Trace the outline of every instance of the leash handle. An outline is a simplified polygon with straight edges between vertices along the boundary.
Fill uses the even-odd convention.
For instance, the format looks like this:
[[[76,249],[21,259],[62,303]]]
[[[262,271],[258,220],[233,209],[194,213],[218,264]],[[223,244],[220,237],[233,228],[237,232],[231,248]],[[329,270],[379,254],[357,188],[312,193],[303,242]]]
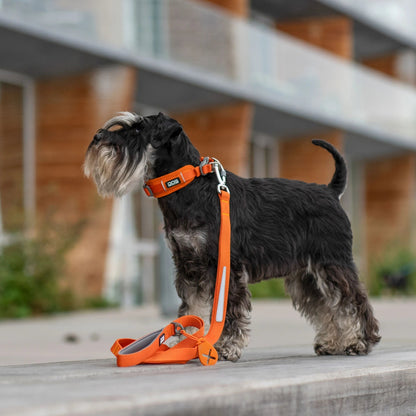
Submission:
[[[117,357],[117,366],[122,367],[133,366],[144,363],[150,364],[173,363],[185,363],[198,355],[198,342],[204,335],[204,322],[200,317],[192,315],[188,315],[179,318],[162,329],[150,333],[139,339],[120,339],[116,340],[111,348],[112,353]],[[197,332],[192,335],[192,339],[187,337],[171,348],[164,343],[172,336],[181,334],[191,336],[185,332],[184,328],[189,326],[197,328]],[[179,332],[178,327],[182,329]]]

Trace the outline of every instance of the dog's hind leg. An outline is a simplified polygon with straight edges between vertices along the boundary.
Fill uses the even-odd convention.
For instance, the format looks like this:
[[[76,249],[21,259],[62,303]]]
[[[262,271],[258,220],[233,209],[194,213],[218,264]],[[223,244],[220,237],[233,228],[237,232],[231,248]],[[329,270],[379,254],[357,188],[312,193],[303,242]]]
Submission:
[[[316,330],[315,347],[316,354],[321,355],[341,354],[346,355],[360,355],[367,354],[380,339],[378,332],[378,323],[374,316],[366,294],[358,278],[354,266],[343,268],[336,266],[325,266],[312,267],[310,264],[306,270],[286,279],[286,289],[292,297],[295,308],[310,321]]]
[[[321,281],[320,291],[324,294],[324,298],[333,316],[333,321],[338,330],[337,354],[356,355],[363,355],[369,353],[374,345],[380,341],[378,321],[375,318],[365,290],[359,279],[354,264],[347,267],[331,266],[317,268],[315,274]],[[331,349],[327,350],[320,342],[319,337],[315,344],[315,350],[317,354],[328,354],[333,353]],[[336,302],[331,301],[335,292],[336,294]],[[325,331],[323,331],[323,340],[325,340]]]
[[[244,349],[248,344],[249,338],[249,327],[251,316],[251,294],[248,288],[248,276],[244,269],[241,273],[231,272],[228,299],[226,316],[224,328],[221,337],[215,345],[219,355],[220,360],[238,361]]]

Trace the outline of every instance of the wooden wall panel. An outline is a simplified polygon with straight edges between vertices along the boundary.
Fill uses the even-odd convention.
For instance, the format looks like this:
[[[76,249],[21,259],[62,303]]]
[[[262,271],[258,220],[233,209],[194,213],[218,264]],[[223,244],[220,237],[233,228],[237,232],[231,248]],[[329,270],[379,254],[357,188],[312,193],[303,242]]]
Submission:
[[[279,151],[279,160],[280,176],[286,178],[321,184],[328,184],[332,178],[335,168],[333,157],[325,149],[315,146],[310,142],[318,135],[313,135],[280,142]],[[324,132],[326,133],[319,137],[333,144],[342,154],[344,146],[343,134],[338,131]]]
[[[203,1],[214,4],[220,7],[225,9],[230,12],[238,16],[243,17],[247,17],[250,9],[249,0],[203,0]]]
[[[23,101],[22,88],[4,83],[0,83],[0,187],[1,203],[3,226],[6,231],[14,231],[19,230],[23,227],[24,219],[23,196],[23,106]]]
[[[413,154],[406,155],[372,161],[367,163],[365,167],[365,193],[366,209],[367,253],[371,259],[378,259],[384,254],[385,250],[394,245],[398,248],[409,247],[412,235],[412,217],[414,206],[414,199],[416,187],[416,161]]]
[[[375,70],[381,72],[386,75],[393,77],[397,77],[397,70],[396,66],[397,54],[389,54],[382,56],[378,57],[364,60],[362,62],[363,65]]]
[[[415,231],[413,228],[415,207],[416,185],[416,154],[412,152],[402,156],[387,157],[367,163],[365,170],[365,177],[366,231],[367,237],[366,245],[370,262],[379,260],[383,254],[395,245],[397,249],[409,248],[416,253],[416,248],[412,246]],[[401,80],[401,76],[398,66],[399,53],[394,53],[362,61],[364,65],[391,77]]]
[[[107,67],[95,71],[67,77],[39,81],[36,88],[37,106],[36,181],[37,211],[40,218],[53,220],[59,223],[74,224],[80,221],[86,221],[81,234],[75,246],[68,256],[68,274],[71,288],[83,296],[97,296],[101,294],[108,242],[112,200],[102,200],[98,197],[94,184],[84,177],[82,168],[86,150],[96,131],[103,123],[117,112],[131,110],[136,80],[134,70],[123,67]]]
[[[236,104],[225,105],[212,108],[199,110],[185,114],[180,114],[174,115],[183,126],[185,131],[194,145],[200,152],[201,156],[210,156],[218,158],[226,169],[230,170],[237,174],[246,174],[248,155],[248,145],[251,132],[252,112],[252,106],[247,103],[234,103]]]
[[[351,59],[353,47],[352,21],[346,17],[337,16],[333,17],[307,18],[284,22],[279,22],[276,26],[277,29],[286,33],[292,36],[330,52],[334,54],[347,59]]]

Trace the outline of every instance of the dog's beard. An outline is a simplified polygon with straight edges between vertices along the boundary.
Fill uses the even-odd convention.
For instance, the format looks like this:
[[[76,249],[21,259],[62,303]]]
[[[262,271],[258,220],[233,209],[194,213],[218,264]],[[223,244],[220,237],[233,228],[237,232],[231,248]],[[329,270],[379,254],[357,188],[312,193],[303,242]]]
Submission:
[[[87,153],[84,165],[84,172],[87,177],[92,177],[97,187],[98,192],[101,196],[106,197],[113,196],[120,197],[129,192],[140,187],[147,168],[147,152],[143,152],[142,158],[138,161],[131,158],[127,148],[118,150],[111,146],[99,145],[100,146],[90,148]]]

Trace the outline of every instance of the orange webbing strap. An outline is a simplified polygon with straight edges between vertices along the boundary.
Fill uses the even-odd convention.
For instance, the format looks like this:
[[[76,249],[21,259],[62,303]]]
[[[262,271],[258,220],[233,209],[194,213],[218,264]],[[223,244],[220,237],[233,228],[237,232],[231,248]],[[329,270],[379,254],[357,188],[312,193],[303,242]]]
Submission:
[[[149,334],[137,340],[131,339],[118,339],[110,349],[117,358],[117,365],[121,367],[132,366],[144,363],[151,364],[176,363],[181,364],[198,357],[203,365],[214,365],[217,361],[218,355],[213,345],[220,337],[224,326],[226,314],[230,272],[230,254],[231,232],[229,209],[230,194],[223,189],[219,195],[220,200],[221,218],[216,282],[210,328],[206,336],[204,336],[204,324],[201,318],[193,315],[189,315],[178,318],[164,328]],[[164,342],[173,335],[182,335],[186,338],[170,348]],[[186,326],[198,329],[194,334],[190,334],[185,331]]]
[[[221,335],[225,321],[227,306],[229,284],[230,272],[231,227],[230,220],[230,194],[223,190],[219,195],[220,200],[221,222],[219,240],[217,271],[216,282],[210,327],[205,339],[213,345],[217,342]]]

